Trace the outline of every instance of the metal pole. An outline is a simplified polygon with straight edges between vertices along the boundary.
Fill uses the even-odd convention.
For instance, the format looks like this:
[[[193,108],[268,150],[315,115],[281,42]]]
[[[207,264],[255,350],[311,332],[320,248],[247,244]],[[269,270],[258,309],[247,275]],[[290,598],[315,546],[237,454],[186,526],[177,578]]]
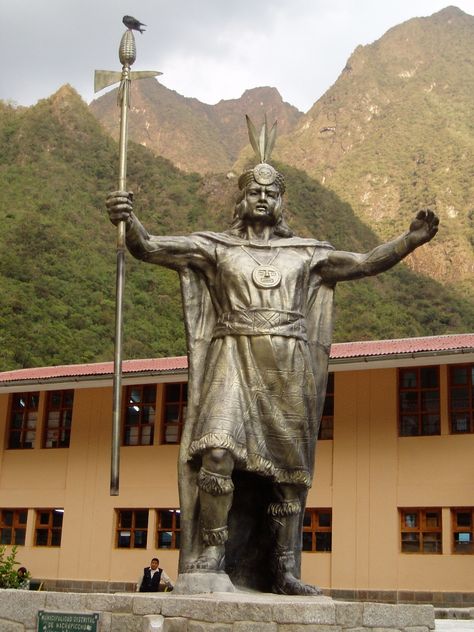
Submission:
[[[122,72],[103,70],[96,70],[94,78],[94,91],[97,92],[120,81],[118,96],[118,104],[121,108],[120,117],[119,162],[119,177],[118,186],[120,191],[126,191],[128,128],[128,114],[130,103],[130,92],[131,80],[155,77],[163,73],[156,71],[145,71],[131,72],[130,68],[136,58],[136,51],[135,40],[131,29],[143,31],[140,27],[144,25],[131,16],[124,16],[123,21],[128,28],[122,37],[119,49],[119,58],[122,65]],[[125,221],[120,221],[117,227],[116,262],[116,290],[115,335],[113,389],[112,430],[111,465],[110,494],[115,496],[119,494],[120,434],[122,379],[123,297],[125,273],[125,262],[126,230]]]
[[[116,296],[115,329],[114,367],[113,386],[112,435],[110,495],[115,496],[119,494],[120,442],[120,426],[122,403],[122,352],[123,330],[123,297],[125,274],[125,221],[120,221],[117,227],[116,262]],[[119,50],[119,57],[123,65],[121,83],[119,89],[119,104],[121,108],[120,121],[119,156],[119,191],[126,191],[127,157],[128,129],[128,115],[130,95],[130,67],[136,59],[135,39],[132,32],[128,29],[122,38]]]

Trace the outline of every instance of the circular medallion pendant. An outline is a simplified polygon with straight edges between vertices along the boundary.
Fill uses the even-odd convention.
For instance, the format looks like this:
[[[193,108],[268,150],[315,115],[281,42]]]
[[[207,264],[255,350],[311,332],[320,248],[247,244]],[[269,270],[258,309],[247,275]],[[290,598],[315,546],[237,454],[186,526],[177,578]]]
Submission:
[[[252,279],[255,285],[260,288],[272,288],[276,287],[280,284],[281,280],[281,274],[279,270],[275,267],[270,265],[261,265],[253,269],[252,275]]]

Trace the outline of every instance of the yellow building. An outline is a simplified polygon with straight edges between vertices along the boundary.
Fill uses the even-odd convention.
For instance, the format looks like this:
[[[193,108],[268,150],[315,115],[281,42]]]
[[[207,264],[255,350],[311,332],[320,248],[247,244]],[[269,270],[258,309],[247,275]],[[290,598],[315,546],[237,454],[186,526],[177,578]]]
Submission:
[[[309,496],[303,537],[302,576],[337,597],[393,601],[431,601],[438,604],[474,605],[474,334],[409,339],[334,344],[331,353],[329,390],[317,449],[315,482]],[[186,405],[187,362],[185,357],[124,361],[120,496],[109,496],[112,392],[112,363],[50,367],[0,373],[0,543],[18,545],[18,558],[47,588],[78,590],[132,590],[142,569],[155,555],[171,577],[176,577],[179,542],[179,511],[176,468],[179,438]]]

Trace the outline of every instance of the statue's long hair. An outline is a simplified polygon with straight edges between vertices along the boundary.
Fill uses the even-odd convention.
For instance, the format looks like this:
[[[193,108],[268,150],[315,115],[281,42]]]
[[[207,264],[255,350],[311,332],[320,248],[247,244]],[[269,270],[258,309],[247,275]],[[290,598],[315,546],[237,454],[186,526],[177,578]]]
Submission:
[[[225,232],[243,238],[247,237],[245,228],[247,224],[246,218],[247,212],[247,201],[245,197],[245,190],[240,191],[236,199],[233,220],[229,230]],[[283,200],[281,194],[279,197],[279,201],[275,208],[274,213],[276,217],[276,221],[273,227],[273,231],[274,235],[285,238],[292,237],[294,234],[286,222],[283,215]]]

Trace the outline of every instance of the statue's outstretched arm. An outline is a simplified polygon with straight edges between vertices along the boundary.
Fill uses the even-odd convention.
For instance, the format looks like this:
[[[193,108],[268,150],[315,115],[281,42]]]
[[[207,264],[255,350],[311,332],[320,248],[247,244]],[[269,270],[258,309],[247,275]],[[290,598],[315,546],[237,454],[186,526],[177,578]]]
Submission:
[[[408,231],[394,240],[378,246],[369,252],[364,254],[353,253],[341,251],[333,251],[329,253],[327,258],[320,263],[317,269],[325,282],[332,283],[374,275],[389,269],[400,261],[419,246],[431,240],[437,232],[439,221],[437,216],[432,211],[424,210],[419,212],[411,224]]]
[[[133,193],[117,191],[110,193],[107,197],[106,204],[111,222],[116,225],[119,221],[124,221],[126,225],[126,243],[130,252],[135,258],[175,269],[179,268],[191,262],[198,267],[200,263],[204,266],[209,265],[209,258],[206,253],[195,240],[185,236],[154,236],[149,234],[133,212]]]

